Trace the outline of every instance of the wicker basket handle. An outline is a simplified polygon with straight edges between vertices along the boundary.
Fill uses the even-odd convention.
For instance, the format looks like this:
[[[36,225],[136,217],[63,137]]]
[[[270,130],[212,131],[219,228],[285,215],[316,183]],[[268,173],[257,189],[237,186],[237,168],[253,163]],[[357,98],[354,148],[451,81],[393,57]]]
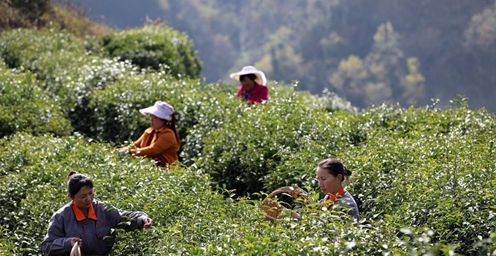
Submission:
[[[298,187],[290,186],[283,186],[273,191],[269,194],[267,196],[262,202],[261,208],[266,214],[265,218],[264,220],[268,221],[272,221],[277,218],[280,218],[280,213],[286,208],[280,204],[272,200],[273,197],[279,194],[283,193],[287,193],[295,198],[299,197],[303,197],[305,204],[311,203],[311,199],[309,198],[304,190]]]

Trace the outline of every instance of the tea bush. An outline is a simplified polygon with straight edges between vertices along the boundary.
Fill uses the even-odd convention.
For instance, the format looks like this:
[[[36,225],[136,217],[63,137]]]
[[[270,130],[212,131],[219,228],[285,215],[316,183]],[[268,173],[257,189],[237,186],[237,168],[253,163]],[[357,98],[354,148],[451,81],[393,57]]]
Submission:
[[[162,100],[167,102],[175,108],[177,114],[176,118],[181,119],[182,115],[180,111],[183,99],[188,96],[190,91],[201,90],[197,81],[191,80],[179,80],[168,75],[163,72],[154,73],[145,71],[138,74],[125,76],[114,83],[105,88],[94,91],[90,98],[88,107],[95,110],[95,115],[96,121],[93,127],[94,131],[94,137],[109,141],[117,141],[122,142],[130,138],[137,139],[145,129],[149,126],[147,118],[141,114],[138,110],[152,105],[158,100]]]
[[[333,112],[339,110],[349,112],[354,112],[358,111],[358,108],[354,106],[348,101],[346,99],[342,98],[335,93],[330,91],[326,88],[322,93],[322,95],[318,96],[316,95],[308,94],[306,102],[306,105],[311,108],[325,109],[329,112]]]
[[[40,69],[43,69],[42,65],[40,66],[37,61],[39,58],[45,54],[51,55],[57,53],[72,53],[80,55],[84,55],[86,50],[82,41],[69,33],[63,31],[46,29],[37,30],[35,29],[15,29],[4,31],[0,36],[0,54],[7,65],[11,68],[18,68],[22,66],[27,69],[35,72]],[[40,73],[40,80],[45,77]]]
[[[74,36],[67,32],[50,29],[35,30],[31,29],[6,30],[0,37],[0,54],[9,67],[29,70],[37,75],[39,87],[43,89],[49,97],[59,102],[63,109],[64,116],[70,119],[73,126],[82,133],[86,134],[89,126],[93,123],[90,112],[87,107],[87,94],[95,88],[102,87],[108,82],[112,82],[119,71],[126,67],[126,63],[103,59],[99,57],[87,55],[88,45],[85,41]],[[132,71],[132,66],[128,63],[126,72]]]
[[[458,251],[470,254],[478,254],[475,246],[479,241],[479,237],[487,238],[495,226],[488,219],[493,218],[494,210],[489,207],[494,200],[493,174],[496,164],[491,156],[494,152],[494,116],[483,110],[470,110],[466,104],[455,105],[445,110],[437,109],[434,105],[422,108],[391,106],[372,107],[359,113],[337,111],[330,113],[317,109],[310,109],[293,98],[279,97],[266,106],[249,108],[237,115],[239,118],[207,133],[202,152],[196,163],[212,175],[213,179],[242,195],[262,190],[268,192],[280,186],[296,183],[306,187],[315,187],[315,167],[318,161],[331,156],[341,158],[355,174],[348,189],[356,198],[363,216],[376,220],[390,219],[399,224],[411,227],[427,227],[433,230],[432,241],[458,244]]]
[[[310,208],[301,208],[302,219],[298,222],[282,219],[272,224],[262,221],[263,216],[258,208],[259,202],[244,199],[237,201],[222,196],[211,190],[210,177],[201,169],[176,168],[165,172],[148,160],[128,157],[119,159],[112,145],[93,142],[80,136],[58,138],[47,135],[37,137],[21,133],[0,140],[0,163],[2,172],[0,176],[0,198],[2,219],[1,224],[0,253],[13,255],[30,254],[36,255],[41,253],[40,248],[51,215],[66,203],[65,182],[67,173],[72,169],[89,175],[94,179],[97,198],[122,209],[145,211],[154,221],[154,227],[149,230],[130,232],[119,231],[112,255],[142,255],[201,254],[229,255],[238,254],[307,254],[311,255],[332,254],[395,254],[400,255],[441,252],[441,248],[450,252],[451,247],[430,242],[432,232],[423,228],[403,229],[392,222],[382,220],[354,225],[339,217],[337,212],[323,212]]]
[[[357,147],[351,147],[340,154],[348,163],[348,167],[355,172],[355,181],[348,187],[357,197],[362,211],[371,218],[393,217],[396,222],[415,227],[427,226],[434,231],[432,241],[459,243],[458,251],[467,254],[479,254],[475,246],[481,237],[487,238],[494,225],[490,220],[494,210],[488,207],[494,200],[495,191],[492,180],[495,165],[495,161],[490,157],[494,152],[493,142],[494,116],[483,110],[470,110],[466,104],[442,110],[433,107],[404,109],[392,106],[382,106],[363,112],[360,118],[365,118],[362,127],[369,138]]]
[[[134,64],[142,68],[152,68],[158,70],[162,64],[169,70],[172,75],[181,75],[193,78],[198,78],[201,70],[201,63],[197,56],[192,42],[185,34],[164,25],[148,25],[143,27],[121,31],[107,36],[103,40],[103,46],[111,57],[119,57],[123,60],[129,60]]]
[[[51,97],[60,101],[64,108],[64,115],[70,119],[75,130],[87,136],[112,140],[123,139],[129,139],[126,132],[117,138],[102,135],[101,131],[106,127],[98,126],[105,122],[101,118],[113,122],[112,116],[101,117],[90,105],[96,101],[91,98],[96,90],[104,90],[105,86],[116,83],[135,85],[129,93],[139,92],[143,76],[153,76],[153,82],[159,81],[163,75],[166,81],[173,81],[171,75],[166,75],[164,71],[152,72],[141,71],[128,61],[120,61],[99,56],[101,53],[91,40],[85,40],[77,38],[66,32],[51,29],[35,30],[19,29],[4,32],[0,37],[1,46],[0,53],[7,65],[12,68],[25,68],[36,74],[40,81],[40,87],[46,90]],[[168,34],[173,34],[177,37],[175,41],[179,52],[191,46],[186,45],[187,38],[175,34],[171,29],[161,28],[147,28],[142,31],[153,31],[157,33],[167,31]],[[178,84],[185,83],[177,78],[173,83]],[[124,127],[132,126],[134,123],[126,123]],[[175,63],[179,65],[189,65],[185,59],[186,63]],[[154,102],[145,102],[146,106]],[[121,100],[110,104],[118,104]],[[141,126],[132,128],[140,129]],[[187,81],[194,84],[199,83]]]
[[[226,114],[230,120],[214,130],[210,129],[204,136],[201,155],[196,163],[206,169],[213,176],[214,180],[226,185],[228,189],[236,189],[239,195],[257,192],[261,190],[268,191],[284,185],[309,181],[315,174],[301,176],[303,171],[314,168],[316,162],[345,148],[349,141],[347,134],[353,125],[343,125],[343,121],[333,120],[348,113],[339,109],[328,113],[326,109],[308,107],[305,94],[283,87],[273,87],[269,103],[265,105],[243,106]],[[195,131],[195,135],[203,131]],[[297,152],[302,152],[301,157]]]
[[[57,135],[68,135],[72,129],[69,121],[63,115],[62,107],[59,102],[49,97],[38,85],[39,81],[37,80],[35,75],[30,72],[12,71],[3,65],[0,68],[0,138],[20,131],[29,132],[40,135],[46,133],[51,133]]]
[[[54,73],[56,79],[51,83],[54,88],[61,88],[57,94],[66,102],[66,107],[65,112],[72,122],[75,130],[87,136],[97,138],[98,109],[90,107],[95,91],[102,90],[106,87],[130,76],[138,75],[141,72],[129,62],[123,62],[112,59],[108,59],[92,56],[88,56],[79,59],[71,65],[66,68]]]
[[[494,216],[493,202],[494,194],[493,185],[491,174],[495,166],[491,156],[494,150],[490,139],[494,125],[494,117],[483,110],[474,111],[462,106],[442,111],[433,107],[403,109],[396,106],[376,106],[359,113],[335,111],[331,114],[323,110],[306,108],[303,100],[294,91],[276,87],[273,91],[274,98],[267,106],[242,104],[230,94],[217,98],[191,93],[176,103],[183,112],[191,105],[198,117],[188,120],[192,125],[185,139],[197,146],[182,154],[192,154],[192,167],[173,170],[166,174],[147,160],[131,158],[118,159],[111,145],[92,142],[79,136],[60,138],[19,134],[1,140],[2,188],[3,221],[2,229],[8,240],[2,242],[9,251],[20,254],[36,252],[41,241],[48,217],[64,203],[62,182],[69,169],[76,169],[91,174],[102,187],[97,189],[99,198],[125,209],[143,209],[155,219],[157,226],[153,230],[134,233],[119,233],[119,241],[114,250],[117,255],[198,253],[217,254],[259,253],[340,254],[346,253],[371,254],[409,254],[461,252],[468,255],[492,250],[489,244],[490,232],[494,227],[489,220]],[[260,184],[262,190],[295,182],[306,186],[314,199],[319,197],[313,180],[316,162],[330,155],[342,158],[356,176],[347,188],[358,201],[364,222],[356,226],[344,223],[338,218],[308,208],[298,209],[305,216],[298,223],[284,220],[272,225],[262,222],[260,212],[256,206],[259,202],[240,197],[241,192],[220,190],[227,198],[210,189],[216,184],[226,186],[239,181],[212,171],[240,158],[238,168],[252,168],[250,174],[243,177]],[[217,89],[190,84],[192,91],[201,92]],[[257,151],[270,152],[258,159]],[[113,94],[101,95],[102,102]],[[219,150],[206,157],[212,148]],[[268,169],[257,169],[260,163]],[[266,178],[257,181],[256,174]],[[211,123],[216,129],[207,129]],[[51,209],[51,213],[39,213]],[[114,95],[128,95],[121,92]]]

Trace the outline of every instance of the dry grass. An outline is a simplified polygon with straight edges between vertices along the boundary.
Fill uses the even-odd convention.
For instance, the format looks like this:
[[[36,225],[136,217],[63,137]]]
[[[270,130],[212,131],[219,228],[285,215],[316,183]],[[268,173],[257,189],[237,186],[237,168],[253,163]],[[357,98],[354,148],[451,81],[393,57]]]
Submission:
[[[24,19],[23,18],[20,14],[18,10],[11,5],[9,1],[0,1],[0,32],[1,32],[6,29],[12,28],[23,27],[30,27],[32,23]]]
[[[56,4],[54,4],[38,18],[33,20],[32,18],[22,14],[9,0],[5,1],[0,1],[0,33],[4,30],[16,28],[34,28],[53,27],[59,29],[63,29],[68,31],[79,37],[92,36],[100,37],[112,32],[111,28],[105,25],[96,23],[87,18],[81,8],[74,5],[68,2]]]
[[[111,32],[113,30],[111,28],[105,25],[93,22],[85,16],[84,12],[77,7],[69,4],[63,5],[55,5],[52,12],[46,14],[48,20],[53,21],[52,25],[57,25],[60,29],[64,29],[72,33],[77,36],[83,37],[88,35],[100,37],[105,35]]]

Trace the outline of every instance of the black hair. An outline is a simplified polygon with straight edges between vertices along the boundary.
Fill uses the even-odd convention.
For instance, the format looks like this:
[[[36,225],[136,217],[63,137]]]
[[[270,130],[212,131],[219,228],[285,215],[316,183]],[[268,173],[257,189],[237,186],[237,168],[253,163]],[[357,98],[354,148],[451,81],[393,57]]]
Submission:
[[[244,74],[246,75],[241,75],[239,79],[240,81],[244,80],[245,77],[248,78],[254,82],[255,82],[255,81],[257,78],[258,77],[254,74]]]
[[[336,177],[340,174],[341,174],[343,178],[342,182],[346,176],[347,177],[352,176],[352,172],[349,170],[347,168],[342,162],[337,159],[333,158],[327,158],[329,159],[322,160],[318,165],[318,167],[327,170],[329,174],[330,174]]]
[[[76,173],[78,172],[72,171],[68,174],[67,181],[67,191],[70,197],[72,197],[76,195],[82,187],[86,186],[90,188],[94,188],[93,181],[88,176],[81,174]]]
[[[180,144],[180,139],[179,134],[176,127],[176,120],[175,113],[172,113],[170,121],[165,119],[162,119],[163,122],[164,120],[164,124],[168,127],[174,132],[176,139],[177,143]]]
[[[68,182],[72,175],[73,176],[75,174],[77,174],[77,172],[75,171],[70,171],[67,177],[67,180]]]

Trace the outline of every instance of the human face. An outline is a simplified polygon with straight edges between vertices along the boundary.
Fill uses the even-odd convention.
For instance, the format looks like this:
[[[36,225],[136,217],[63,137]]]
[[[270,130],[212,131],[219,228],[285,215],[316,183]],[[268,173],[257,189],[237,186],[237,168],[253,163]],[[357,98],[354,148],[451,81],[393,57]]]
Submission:
[[[328,194],[332,194],[337,193],[337,192],[341,186],[342,175],[340,174],[336,176],[332,175],[327,169],[325,169],[318,167],[317,171],[316,172],[317,176],[318,184],[322,192],[327,195]]]
[[[154,129],[157,129],[163,126],[166,123],[163,120],[153,115],[149,115],[150,119],[149,119],[151,127]]]
[[[244,78],[240,81],[242,86],[243,87],[245,91],[250,92],[254,89],[255,85],[255,82],[251,80],[251,79],[247,77],[242,77]]]
[[[90,206],[93,201],[94,197],[94,189],[87,186],[83,186],[72,198],[72,199],[78,208],[82,210],[87,210]]]

